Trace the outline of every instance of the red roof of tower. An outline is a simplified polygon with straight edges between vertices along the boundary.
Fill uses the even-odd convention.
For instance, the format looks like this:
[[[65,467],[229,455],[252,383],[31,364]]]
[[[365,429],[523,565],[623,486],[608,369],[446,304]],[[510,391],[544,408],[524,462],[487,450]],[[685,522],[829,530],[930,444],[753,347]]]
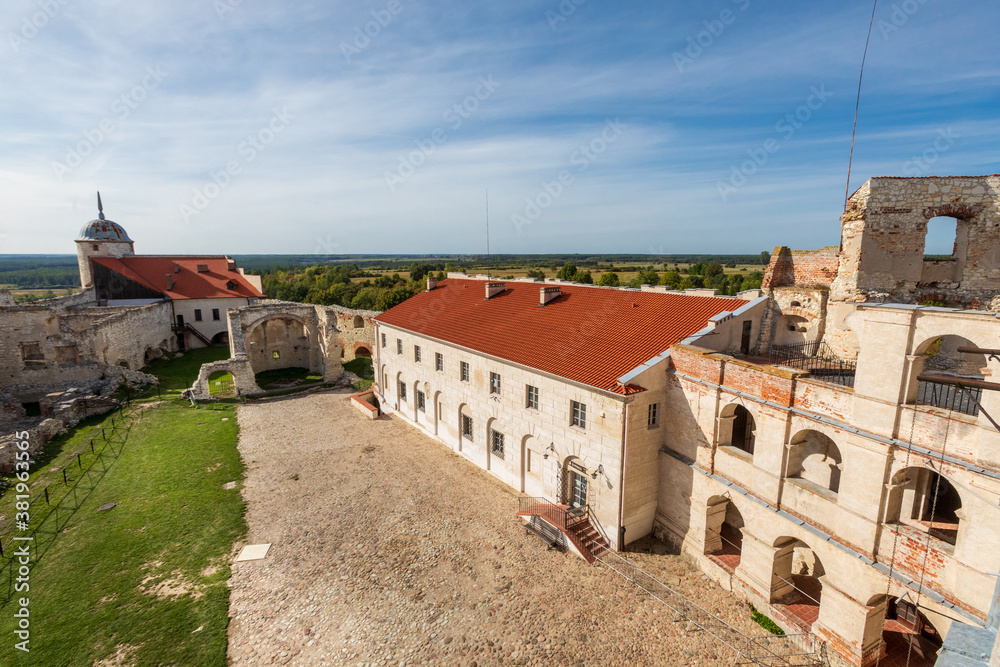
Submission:
[[[172,299],[253,298],[264,298],[264,294],[255,287],[236,269],[229,269],[230,258],[223,256],[140,256],[108,257],[91,257],[91,261],[102,265],[131,280],[163,294]],[[172,277],[173,284],[168,290],[167,275]],[[198,265],[206,266],[208,271],[198,272]],[[233,289],[226,288],[229,282],[233,283]]]

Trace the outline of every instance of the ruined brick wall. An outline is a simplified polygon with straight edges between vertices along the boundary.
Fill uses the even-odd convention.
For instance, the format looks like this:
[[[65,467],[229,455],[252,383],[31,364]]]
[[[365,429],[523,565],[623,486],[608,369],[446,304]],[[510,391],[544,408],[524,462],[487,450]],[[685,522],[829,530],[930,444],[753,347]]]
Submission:
[[[1000,175],[970,177],[872,178],[850,198],[848,210],[842,217],[843,250],[840,256],[838,275],[831,288],[831,299],[839,301],[917,303],[930,300],[971,309],[999,309],[990,304],[1000,293]],[[945,259],[924,259],[928,220],[940,216],[952,217],[958,221],[954,255]]]
[[[326,306],[327,311],[336,316],[335,326],[339,331],[339,339],[343,352],[342,361],[349,361],[359,356],[374,357],[376,342],[376,328],[373,318],[380,313],[376,311],[350,309],[337,306]],[[367,355],[363,353],[367,351]]]
[[[762,289],[766,290],[781,286],[829,286],[837,276],[839,261],[839,247],[831,246],[812,251],[792,250],[782,245],[774,249],[762,283]]]
[[[90,308],[82,306],[89,292],[78,295],[22,306],[0,308],[0,388],[36,386],[39,392],[64,384],[92,380],[106,374],[109,366],[123,366],[135,370],[144,366],[148,355],[159,356],[171,350],[170,304],[166,302],[131,308]]]

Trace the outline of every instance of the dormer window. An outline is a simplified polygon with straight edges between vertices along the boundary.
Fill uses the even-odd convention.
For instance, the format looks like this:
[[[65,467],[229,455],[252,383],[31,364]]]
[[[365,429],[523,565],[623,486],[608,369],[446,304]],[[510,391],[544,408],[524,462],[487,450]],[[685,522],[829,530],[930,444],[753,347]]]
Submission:
[[[231,291],[236,290],[236,286],[237,287],[235,282],[230,280],[231,281],[227,281],[226,285],[226,289]]]

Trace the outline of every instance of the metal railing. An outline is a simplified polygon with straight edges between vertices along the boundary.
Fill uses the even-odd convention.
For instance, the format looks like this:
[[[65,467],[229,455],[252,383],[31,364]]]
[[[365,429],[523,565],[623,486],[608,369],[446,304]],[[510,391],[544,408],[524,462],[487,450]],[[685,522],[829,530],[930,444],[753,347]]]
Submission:
[[[32,480],[31,486],[39,489],[27,501],[27,509],[16,514],[11,521],[0,527],[0,606],[6,604],[15,594],[15,580],[20,569],[18,558],[14,555],[18,545],[30,544],[32,569],[54,543],[61,532],[122,452],[137,414],[140,420],[145,409],[132,410],[132,397],[127,397],[82,449],[64,456],[66,462],[49,475]],[[11,487],[4,493],[12,493],[15,489]],[[25,512],[29,518],[23,521]]]
[[[856,373],[856,360],[839,359],[824,342],[818,341],[804,343],[785,345],[773,345],[769,351],[769,364],[807,371],[811,377],[844,386],[853,387]]]
[[[916,404],[932,406],[955,411],[974,416],[979,416],[979,403],[981,399],[983,390],[979,388],[964,387],[960,388],[953,385],[920,380]]]

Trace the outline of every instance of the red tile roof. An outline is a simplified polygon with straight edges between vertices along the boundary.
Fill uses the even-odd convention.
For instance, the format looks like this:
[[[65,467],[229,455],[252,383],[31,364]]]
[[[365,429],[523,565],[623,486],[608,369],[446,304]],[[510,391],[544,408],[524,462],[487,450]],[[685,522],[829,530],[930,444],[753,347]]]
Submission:
[[[374,318],[379,322],[450,343],[568,379],[621,394],[629,394],[644,390],[636,386],[622,387],[616,380],[704,327],[712,316],[747,305],[745,300],[611,289],[562,284],[560,296],[540,308],[540,287],[551,283],[506,282],[505,291],[485,301],[485,280],[448,279]]]
[[[222,256],[125,256],[120,258],[112,257],[92,257],[91,261],[102,265],[131,280],[163,294],[172,299],[196,299],[265,297],[237,270],[229,270],[229,258]],[[168,290],[166,277],[169,273],[174,283]],[[208,272],[197,272],[198,265],[207,265]],[[234,289],[226,289],[229,281],[234,282]],[[175,271],[176,266],[180,266],[180,271]]]

